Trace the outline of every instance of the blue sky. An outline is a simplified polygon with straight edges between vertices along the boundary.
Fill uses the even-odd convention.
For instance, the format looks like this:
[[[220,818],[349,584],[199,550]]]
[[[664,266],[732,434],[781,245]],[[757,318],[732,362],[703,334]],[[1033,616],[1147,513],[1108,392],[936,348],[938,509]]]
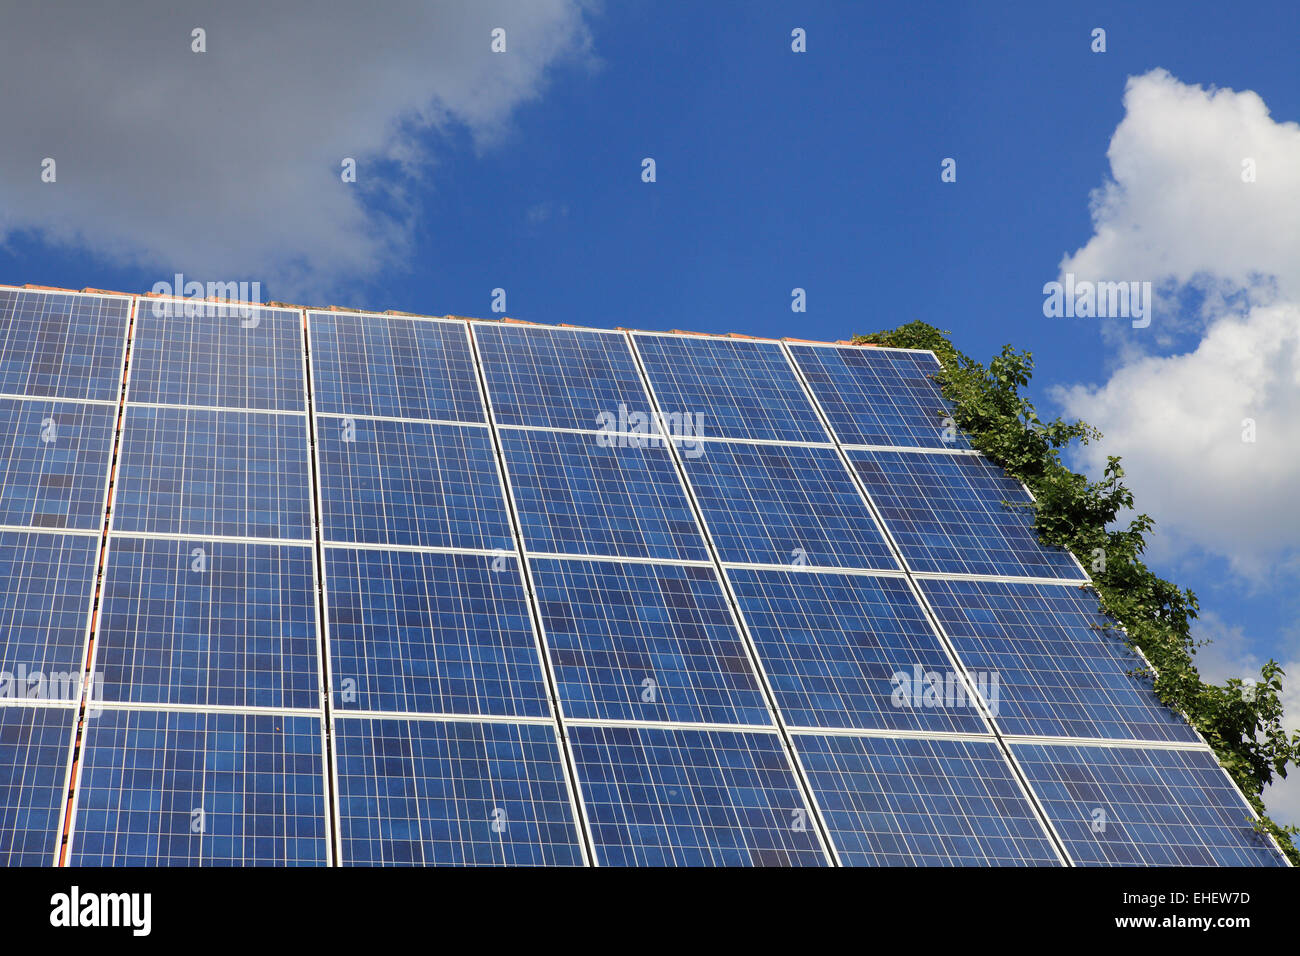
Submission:
[[[1033,393],[1043,408],[1096,418],[1110,438],[1076,465],[1095,470],[1105,453],[1125,454],[1140,504],[1162,523],[1153,554],[1160,571],[1197,591],[1207,613],[1202,635],[1220,639],[1205,666],[1219,679],[1270,657],[1300,666],[1300,526],[1285,505],[1297,485],[1297,270],[1300,162],[1300,86],[1295,64],[1297,5],[1119,4],[605,3],[408,4],[335,15],[259,11],[254,3],[178,10],[168,3],[106,21],[35,19],[0,42],[0,60],[30,79],[24,58],[64,43],[69,73],[0,106],[0,123],[22,132],[0,151],[0,282],[145,291],[180,269],[189,279],[262,281],[264,298],[435,314],[490,315],[492,289],[506,289],[508,315],[535,321],[837,339],[919,318],[950,331],[961,350],[984,360],[1007,342],[1033,351],[1038,367]],[[1127,329],[1121,320],[1044,318],[1042,284],[1059,277],[1065,256],[1080,275],[1152,281],[1166,289],[1149,330]],[[1218,377],[1215,351],[1253,342],[1278,346],[1257,369],[1248,354]],[[1261,423],[1260,440],[1241,457],[1235,421],[1249,415]],[[1123,187],[1094,223],[1089,194],[1117,177]],[[1259,159],[1259,188],[1241,194],[1237,156]],[[1300,794],[1290,787],[1277,812],[1300,823]],[[58,157],[58,183],[38,183],[44,156]],[[490,54],[488,32],[505,24],[507,52]],[[340,181],[340,157],[357,158],[358,183]],[[791,288],[807,289],[807,314],[791,314]],[[942,158],[957,159],[957,182],[940,182]],[[792,28],[807,30],[807,53],[791,52]],[[190,49],[194,25],[206,25],[206,52]],[[641,182],[642,158],[655,158],[657,182]],[[1225,411],[1226,424],[1197,409],[1196,398]],[[1090,50],[1095,27],[1106,30],[1106,52]],[[118,79],[79,82],[78,68]],[[1166,409],[1161,396],[1191,397]]]

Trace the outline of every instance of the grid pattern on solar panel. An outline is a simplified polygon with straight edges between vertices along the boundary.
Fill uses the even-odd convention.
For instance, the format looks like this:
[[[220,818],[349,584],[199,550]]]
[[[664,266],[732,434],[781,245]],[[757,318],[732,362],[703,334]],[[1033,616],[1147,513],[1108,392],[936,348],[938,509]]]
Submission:
[[[218,305],[202,301],[142,300],[138,308],[132,339],[128,401],[268,410],[303,411],[306,403],[301,313],[291,310]]]
[[[145,539],[116,536],[110,542],[103,585],[95,659],[98,693],[103,700],[143,703],[312,708],[320,705],[313,555],[309,546]]]
[[[320,717],[302,715],[142,711],[104,709],[86,721],[70,857],[72,866],[138,865],[323,865],[327,858],[326,817]]]
[[[484,427],[319,416],[317,420],[317,443],[320,469],[322,534],[327,541],[443,547],[514,549],[512,534],[491,436]]]
[[[1140,656],[1126,646],[1119,631],[1099,629],[1114,624],[1101,614],[1096,594],[1071,585],[923,580],[918,584],[964,664],[973,671],[995,673],[1000,677],[995,723],[1006,733],[1030,736],[1086,737],[1154,741],[1199,741],[1195,732],[1181,717],[1158,701],[1149,681],[1132,675],[1146,667]]]
[[[77,710],[70,708],[3,706],[0,710],[0,866],[49,866],[61,841],[60,814],[66,798],[66,780],[70,764]]]
[[[0,392],[24,395],[114,401],[119,397],[130,308],[129,298],[53,294],[47,292],[0,289]]]
[[[779,344],[740,340],[639,334],[632,336],[661,410],[670,422],[693,422],[696,435],[757,440],[826,442],[830,440]],[[684,427],[670,427],[672,435],[690,436]]]
[[[683,454],[683,464],[722,562],[878,569],[897,569],[897,564],[878,526],[834,448],[709,442],[700,444],[698,455]]]
[[[549,716],[551,712],[539,651],[516,558],[505,555],[469,555],[331,548],[325,551],[329,636],[335,709],[506,716]]]
[[[629,431],[628,425],[618,426],[619,418],[634,414],[646,416],[642,430],[656,431],[650,403],[633,357],[624,336],[605,332],[524,326],[473,324],[494,419],[499,424],[559,428],[596,429],[606,425],[620,431]]]
[[[1020,485],[987,459],[971,455],[849,450],[848,455],[912,572],[1083,579],[1084,573],[1066,550],[1041,545],[1033,525],[1031,499]]]
[[[566,718],[644,720],[770,725],[773,720],[714,568],[703,567],[538,559],[531,562],[532,575],[562,710]]]
[[[1253,830],[1250,809],[1209,750],[1171,750],[1012,743],[1011,749],[1072,859],[1080,865],[1138,866],[1283,866],[1284,860],[1264,835]]]
[[[941,369],[937,360],[928,352],[851,347],[836,348],[790,344],[791,353],[842,444],[962,449],[970,447],[966,435],[944,424],[952,412],[932,376]]]
[[[994,740],[910,739],[796,734],[793,742],[841,862],[853,866],[1021,866],[1062,865],[1047,835]]]
[[[936,675],[944,687],[960,688],[955,669],[917,600],[903,579],[838,573],[731,568],[727,570],[741,611],[783,716],[788,726],[979,733],[988,732],[974,701],[964,693],[925,703],[926,678]]]
[[[353,865],[583,865],[582,852],[555,730],[548,725],[451,721],[339,718],[335,722],[335,743],[338,772],[341,863]]]
[[[279,538],[302,540],[311,537],[307,423],[302,415],[127,406],[121,439],[118,486],[115,496],[114,530],[122,531]]]
[[[96,572],[97,540],[89,536],[3,531],[0,540],[0,685],[7,684],[5,697],[77,701],[79,697]]]
[[[674,560],[708,560],[709,554],[668,448],[660,445],[618,445],[618,438],[602,435],[514,430],[502,430],[499,435],[526,549],[533,552],[599,556],[647,557]]]
[[[466,327],[464,322],[438,322],[396,317],[342,313],[310,312],[314,408],[319,412],[472,422],[487,421]]]
[[[781,741],[776,734],[648,727],[596,727],[570,724],[568,732],[597,860],[602,865],[827,865],[821,843]]]
[[[97,529],[102,525],[109,464],[112,456],[115,410],[109,406],[8,399],[0,399],[0,524],[19,525],[48,528]]]

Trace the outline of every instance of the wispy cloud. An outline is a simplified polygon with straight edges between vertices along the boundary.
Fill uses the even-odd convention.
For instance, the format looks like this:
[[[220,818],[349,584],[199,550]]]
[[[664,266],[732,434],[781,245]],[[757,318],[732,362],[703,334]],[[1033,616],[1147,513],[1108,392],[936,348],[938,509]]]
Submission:
[[[6,46],[0,61],[0,123],[7,145],[0,153],[0,241],[19,231],[115,260],[207,278],[260,278],[307,295],[322,296],[339,283],[403,265],[418,210],[410,199],[412,180],[432,175],[429,131],[467,132],[479,146],[489,146],[506,132],[512,111],[542,92],[550,66],[588,55],[590,41],[580,0],[475,0],[389,0],[376,4],[244,0],[196,5],[147,0],[126,5],[45,3],[15,7],[5,13]],[[343,159],[357,160],[357,183],[342,182]],[[42,160],[55,159],[56,183],[41,182]],[[492,52],[492,30],[504,29],[506,52]],[[206,53],[193,52],[192,30],[205,30]]]

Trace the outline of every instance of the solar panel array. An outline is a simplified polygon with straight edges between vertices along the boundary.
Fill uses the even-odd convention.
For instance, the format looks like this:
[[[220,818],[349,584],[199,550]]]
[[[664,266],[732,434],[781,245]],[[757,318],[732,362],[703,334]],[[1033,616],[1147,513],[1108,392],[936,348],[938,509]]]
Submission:
[[[1277,848],[1252,831],[1250,809],[1196,732],[1157,701],[1135,655],[1107,624],[1075,558],[1037,544],[1027,492],[970,449],[947,415],[930,353],[796,343],[0,289],[0,416],[10,449],[0,475],[0,862],[111,865],[861,865],[1282,864]]]

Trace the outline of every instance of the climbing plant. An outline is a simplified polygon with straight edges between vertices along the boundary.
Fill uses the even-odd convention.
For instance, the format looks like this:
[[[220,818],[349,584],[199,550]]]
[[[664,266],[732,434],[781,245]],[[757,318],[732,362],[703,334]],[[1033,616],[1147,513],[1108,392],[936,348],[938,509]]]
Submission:
[[[1031,489],[1035,528],[1043,544],[1071,550],[1088,569],[1103,609],[1122,629],[1126,641],[1143,652],[1151,668],[1140,671],[1163,703],[1180,711],[1200,731],[1260,816],[1255,829],[1272,834],[1292,862],[1300,865],[1300,855],[1292,838],[1300,828],[1280,825],[1267,816],[1261,796],[1264,786],[1300,762],[1300,731],[1289,735],[1282,722],[1282,668],[1271,659],[1254,682],[1233,678],[1221,686],[1205,682],[1197,671],[1191,624],[1198,612],[1196,595],[1156,575],[1142,560],[1153,519],[1138,512],[1123,524],[1119,515],[1134,512],[1134,497],[1125,484],[1120,459],[1111,455],[1099,480],[1093,481],[1066,468],[1060,451],[1076,441],[1085,445],[1102,437],[1096,429],[1081,421],[1042,420],[1024,393],[1033,372],[1032,354],[1007,346],[985,366],[956,350],[945,332],[918,320],[894,329],[855,337],[854,343],[934,350],[942,365],[935,377],[952,410],[935,409],[965,431],[972,445]]]

